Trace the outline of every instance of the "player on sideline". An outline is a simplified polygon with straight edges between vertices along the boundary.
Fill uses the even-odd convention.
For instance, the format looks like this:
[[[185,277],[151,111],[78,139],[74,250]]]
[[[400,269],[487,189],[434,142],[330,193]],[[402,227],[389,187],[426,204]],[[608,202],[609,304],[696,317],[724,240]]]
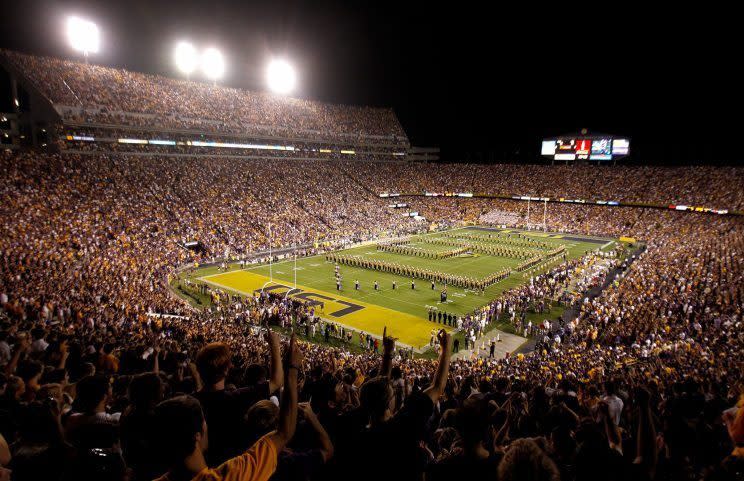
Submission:
[[[355,280],[355,290],[359,290],[360,285],[358,280]]]
[[[375,291],[378,291],[379,289],[379,285],[377,281],[374,282],[374,287]]]

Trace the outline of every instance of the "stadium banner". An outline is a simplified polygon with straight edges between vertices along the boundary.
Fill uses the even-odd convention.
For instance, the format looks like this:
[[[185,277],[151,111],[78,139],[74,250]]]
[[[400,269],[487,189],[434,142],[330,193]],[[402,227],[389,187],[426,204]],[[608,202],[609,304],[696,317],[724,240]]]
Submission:
[[[717,209],[705,207],[698,206],[676,205],[669,205],[669,209],[680,211],[696,212],[707,213],[712,213],[720,215],[725,215],[731,213],[726,209]],[[736,214],[735,212],[732,213]]]

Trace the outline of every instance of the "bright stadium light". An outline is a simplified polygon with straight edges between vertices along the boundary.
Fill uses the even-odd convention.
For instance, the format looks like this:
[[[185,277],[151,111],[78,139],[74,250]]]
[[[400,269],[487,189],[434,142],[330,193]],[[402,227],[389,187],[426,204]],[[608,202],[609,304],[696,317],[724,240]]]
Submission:
[[[89,53],[97,53],[99,49],[99,30],[95,23],[75,17],[69,17],[67,20],[67,35],[72,48],[83,53],[87,62],[87,57]]]
[[[201,59],[201,66],[204,73],[208,78],[216,82],[217,79],[221,78],[224,72],[225,68],[224,60],[221,53],[216,48],[208,48],[203,53]]]
[[[197,68],[199,60],[198,54],[194,46],[187,42],[179,42],[175,49],[175,62],[178,69],[188,77]]]
[[[283,60],[274,60],[270,62],[267,71],[267,81],[270,89],[275,92],[281,94],[285,94],[289,93],[295,88],[296,82],[296,73],[292,66],[287,62]]]

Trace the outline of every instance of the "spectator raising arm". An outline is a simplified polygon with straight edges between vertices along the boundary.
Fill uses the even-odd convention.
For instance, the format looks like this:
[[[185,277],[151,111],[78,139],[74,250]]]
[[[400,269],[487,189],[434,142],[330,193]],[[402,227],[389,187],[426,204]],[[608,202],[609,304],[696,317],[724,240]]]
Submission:
[[[613,421],[609,413],[609,407],[607,403],[601,400],[598,404],[599,409],[602,415],[602,421],[610,448],[615,450],[622,454],[622,442],[621,435],[617,426]]]
[[[11,361],[7,364],[6,369],[6,375],[10,375],[15,373],[17,367],[22,355],[26,353],[30,350],[31,346],[31,342],[27,337],[23,337],[18,341],[18,345],[15,347]]]
[[[2,434],[0,434],[0,466],[4,466],[11,462],[11,453],[7,442]]]
[[[281,352],[279,337],[277,334],[269,329],[267,330],[266,339],[269,345],[270,351],[270,369],[269,392],[273,393],[284,385],[284,373],[282,365]]]
[[[296,341],[294,333],[291,338],[286,358],[287,366],[286,381],[282,395],[279,417],[279,427],[277,431],[270,436],[270,438],[276,447],[277,452],[281,451],[292,438],[296,428],[298,405],[298,400],[297,385],[298,373],[301,368],[303,357],[302,352]]]
[[[656,439],[656,431],[653,422],[650,406],[650,394],[645,388],[638,388],[635,392],[635,398],[638,402],[639,416],[637,438],[637,448],[635,464],[640,464],[650,479],[653,479],[655,474],[658,454],[655,443]]]
[[[327,432],[318,419],[309,402],[299,403],[299,408],[304,418],[317,434],[320,445],[320,451],[323,457],[324,462],[328,462],[333,457],[334,449],[332,442]]]
[[[391,373],[392,367],[392,358],[393,352],[395,348],[395,338],[387,336],[386,325],[383,331],[383,357],[380,375],[381,376],[389,378]]]
[[[439,359],[433,380],[431,384],[423,393],[428,395],[435,404],[444,391],[448,377],[452,347],[452,336],[442,328],[437,335],[440,347],[440,352]]]

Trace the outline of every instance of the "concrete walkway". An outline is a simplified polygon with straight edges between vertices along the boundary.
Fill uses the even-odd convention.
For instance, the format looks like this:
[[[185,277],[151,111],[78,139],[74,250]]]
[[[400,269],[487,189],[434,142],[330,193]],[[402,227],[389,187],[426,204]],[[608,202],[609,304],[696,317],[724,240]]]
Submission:
[[[500,334],[500,342],[496,342],[495,352],[495,356],[498,360],[504,358],[507,352],[514,353],[527,339],[517,335],[507,333],[497,329],[493,329],[487,333],[475,342],[476,346],[476,350],[466,350],[461,348],[458,353],[453,354],[453,359],[468,359],[476,357],[483,358],[488,358],[490,351],[490,344],[492,339],[496,339],[498,334]]]

